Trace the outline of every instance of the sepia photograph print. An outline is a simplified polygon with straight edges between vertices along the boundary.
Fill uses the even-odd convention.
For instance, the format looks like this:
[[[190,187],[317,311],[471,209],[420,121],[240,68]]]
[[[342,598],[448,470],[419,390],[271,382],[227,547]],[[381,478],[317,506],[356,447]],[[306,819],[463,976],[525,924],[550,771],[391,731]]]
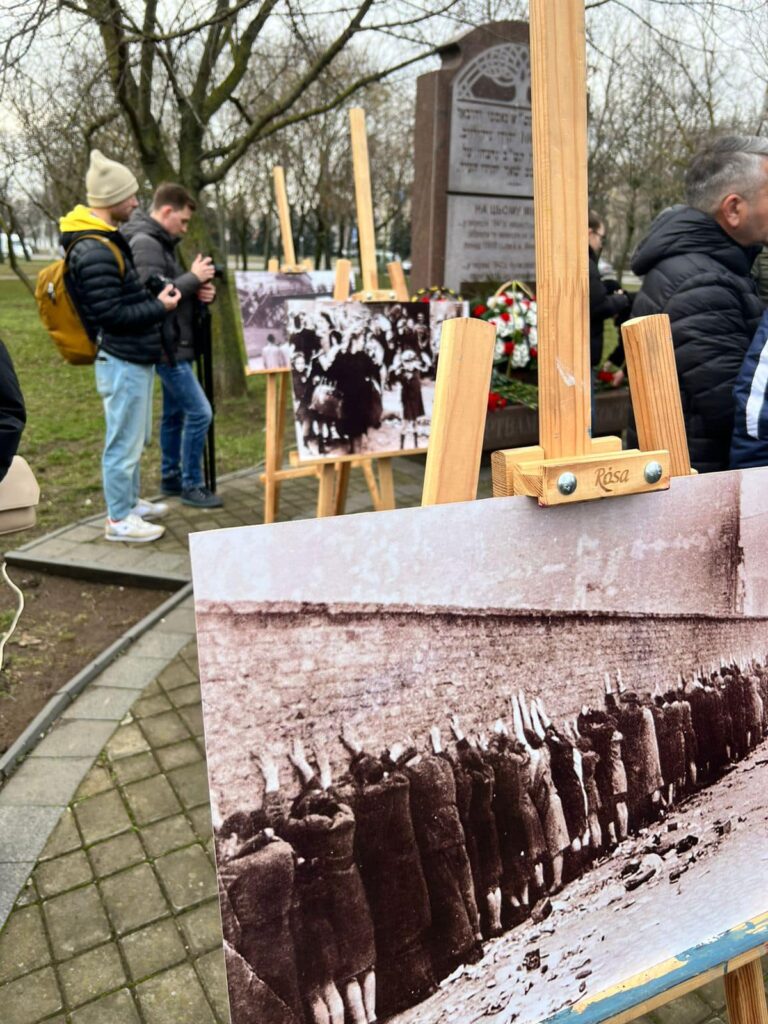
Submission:
[[[243,327],[247,372],[253,373],[290,368],[290,355],[286,340],[286,301],[292,297],[310,298],[329,297],[333,294],[335,275],[333,270],[296,273],[274,273],[266,271],[239,271],[235,273],[236,286]]]
[[[765,944],[768,918],[768,605],[768,469],[674,479],[668,491],[546,509],[519,497],[199,533],[191,543],[206,742],[233,1024],[443,1024],[601,1022]]]
[[[426,450],[429,439],[437,356],[430,324],[430,303],[412,302],[407,303],[317,302],[296,300],[288,302],[288,344],[291,350],[294,410],[299,458],[309,459]]]

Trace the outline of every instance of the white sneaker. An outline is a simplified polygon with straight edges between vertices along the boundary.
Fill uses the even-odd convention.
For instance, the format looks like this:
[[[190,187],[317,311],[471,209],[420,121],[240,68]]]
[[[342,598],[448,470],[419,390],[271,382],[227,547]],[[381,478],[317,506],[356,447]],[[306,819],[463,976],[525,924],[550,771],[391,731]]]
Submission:
[[[147,522],[131,512],[124,520],[115,520],[107,518],[105,526],[105,539],[109,541],[120,541],[136,543],[150,542],[159,539],[164,534],[165,530],[163,526]]]
[[[152,502],[145,499],[139,498],[138,502],[131,510],[130,514],[145,519],[153,519],[160,518],[168,512],[169,508],[168,504],[164,502]]]

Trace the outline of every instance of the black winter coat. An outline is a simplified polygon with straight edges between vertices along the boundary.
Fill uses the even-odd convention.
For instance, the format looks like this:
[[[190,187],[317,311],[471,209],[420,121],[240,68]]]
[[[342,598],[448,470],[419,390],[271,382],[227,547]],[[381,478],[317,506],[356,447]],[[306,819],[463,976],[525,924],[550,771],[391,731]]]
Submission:
[[[24,400],[11,358],[3,342],[0,340],[0,481],[5,477],[17,451],[26,420],[26,413]]]
[[[641,242],[632,261],[632,271],[645,279],[633,305],[634,316],[665,313],[670,316],[688,445],[692,464],[700,473],[728,469],[734,410],[733,387],[763,310],[750,270],[760,247],[739,246],[709,215],[686,206],[675,206],[663,212],[653,223],[646,238]]]
[[[87,230],[62,233],[60,241],[65,250],[78,238],[83,238],[72,249],[68,258],[70,281],[74,288],[78,307],[92,336],[103,351],[129,362],[147,364],[160,362],[162,358],[161,324],[166,314],[163,304],[150,294],[140,281],[128,243],[118,232]],[[125,262],[125,274],[121,277],[117,261],[109,248],[96,239],[81,236],[102,234],[121,249]]]
[[[194,315],[195,297],[200,285],[198,278],[190,271],[185,271],[177,259],[177,247],[181,239],[173,236],[157,221],[142,210],[136,209],[129,221],[121,228],[121,233],[128,239],[140,278],[144,282],[150,275],[155,274],[172,281],[182,297],[176,309],[169,314],[174,348],[176,358],[191,361],[194,357]]]
[[[600,363],[603,349],[604,321],[617,315],[627,312],[630,306],[630,300],[627,295],[617,292],[611,293],[605,285],[601,278],[598,265],[598,259],[591,247],[589,247],[589,288],[590,310],[590,361],[593,368]]]

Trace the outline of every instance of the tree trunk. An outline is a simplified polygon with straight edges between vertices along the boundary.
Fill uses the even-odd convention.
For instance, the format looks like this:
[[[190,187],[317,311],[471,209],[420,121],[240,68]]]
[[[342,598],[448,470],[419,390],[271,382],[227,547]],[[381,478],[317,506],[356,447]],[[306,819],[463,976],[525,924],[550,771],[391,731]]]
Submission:
[[[245,393],[245,359],[242,353],[238,323],[235,307],[237,299],[233,281],[226,266],[223,253],[214,243],[212,233],[203,215],[193,218],[183,249],[189,264],[197,251],[212,256],[217,266],[221,268],[222,276],[214,279],[218,297],[212,306],[213,372],[215,392],[220,397],[239,397]]]

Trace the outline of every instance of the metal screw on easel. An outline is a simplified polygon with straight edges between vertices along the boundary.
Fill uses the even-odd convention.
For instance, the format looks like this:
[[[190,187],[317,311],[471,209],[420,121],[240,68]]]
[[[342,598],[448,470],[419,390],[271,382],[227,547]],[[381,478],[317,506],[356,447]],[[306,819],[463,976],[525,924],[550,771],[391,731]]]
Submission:
[[[658,461],[651,461],[644,467],[644,475],[645,481],[649,484],[657,483],[661,479],[663,472],[663,467]]]
[[[568,496],[573,494],[577,488],[577,477],[572,472],[566,472],[561,474],[557,481],[557,490],[564,496]]]

